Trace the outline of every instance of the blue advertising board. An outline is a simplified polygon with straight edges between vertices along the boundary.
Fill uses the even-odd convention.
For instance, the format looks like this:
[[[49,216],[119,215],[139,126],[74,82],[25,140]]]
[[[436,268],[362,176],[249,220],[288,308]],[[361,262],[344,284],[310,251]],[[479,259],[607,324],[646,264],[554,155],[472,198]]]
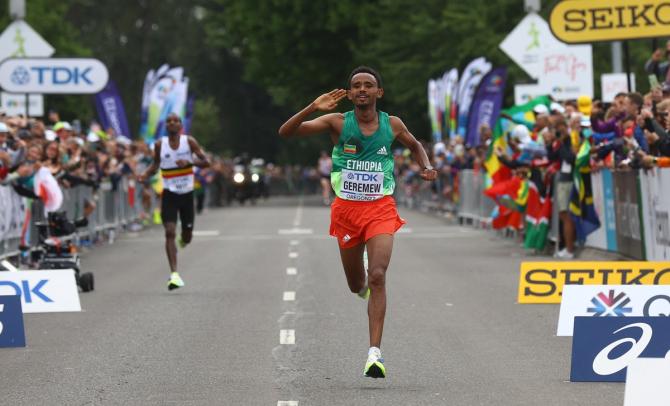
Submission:
[[[23,314],[21,306],[21,299],[19,295],[13,295],[9,296],[0,295],[0,348],[7,347],[25,347],[25,338],[23,318]]]
[[[634,360],[640,357],[647,358],[664,358],[670,349],[670,317],[599,317],[581,316],[575,317],[572,353],[572,359],[570,380],[574,382],[624,382],[626,377],[626,368]]]

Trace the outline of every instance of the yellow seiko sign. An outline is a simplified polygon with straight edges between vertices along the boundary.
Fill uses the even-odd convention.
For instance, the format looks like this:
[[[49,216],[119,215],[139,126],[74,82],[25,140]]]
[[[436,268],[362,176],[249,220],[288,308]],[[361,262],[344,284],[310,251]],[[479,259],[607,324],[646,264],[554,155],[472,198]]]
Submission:
[[[670,285],[670,262],[522,262],[520,269],[520,275],[518,297],[518,302],[523,304],[536,303],[561,303],[563,286],[569,284],[598,285]]]
[[[551,11],[550,20],[550,26],[553,33],[558,39],[566,43],[584,43],[656,37],[664,37],[670,35],[670,0],[565,0],[557,3]]]

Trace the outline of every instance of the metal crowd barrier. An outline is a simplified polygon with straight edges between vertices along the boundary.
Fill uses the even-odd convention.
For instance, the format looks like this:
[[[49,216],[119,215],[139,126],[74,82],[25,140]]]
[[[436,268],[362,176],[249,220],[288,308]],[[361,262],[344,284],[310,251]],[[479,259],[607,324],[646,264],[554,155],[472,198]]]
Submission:
[[[74,237],[77,241],[86,240],[93,242],[103,238],[113,243],[116,233],[126,228],[131,224],[140,220],[140,216],[143,211],[142,204],[143,187],[124,177],[115,184],[108,180],[102,182],[97,192],[88,186],[79,186],[71,188],[63,189],[63,203],[59,211],[65,211],[70,221],[84,216],[84,207],[87,200],[94,203],[96,207],[88,218],[88,227],[78,230]],[[25,210],[29,211],[30,224],[25,234],[25,246],[34,247],[38,244],[38,234],[35,223],[45,220],[44,207],[40,201],[24,198],[17,195],[10,187],[0,186],[0,212],[0,228],[3,232],[0,236],[0,259],[20,254],[21,232],[26,217]],[[12,220],[6,220],[11,214],[7,212],[8,201],[14,204],[19,201],[25,209],[20,216],[15,212]],[[15,222],[20,221],[20,225],[14,224],[9,234],[4,238],[7,226],[3,224]],[[152,206],[147,214],[149,217],[154,206],[154,197],[152,192]]]
[[[614,252],[629,258],[649,260],[670,260],[670,192],[670,169],[654,169],[645,171],[614,171],[604,170],[590,174],[595,208],[601,227],[587,237],[584,246]],[[461,224],[465,223],[480,227],[488,227],[496,203],[482,194],[485,186],[484,172],[479,171],[463,170],[458,173],[457,179],[448,179],[442,176],[434,183],[421,181],[417,176],[397,176],[396,198],[397,202],[407,207],[426,211],[433,210],[440,212],[453,208]],[[560,223],[558,207],[555,203],[552,207],[552,215],[548,239],[555,243],[554,250],[558,249],[560,237]],[[458,187],[452,198],[441,192],[445,183],[451,181]],[[553,189],[555,192],[559,177],[555,176]],[[514,235],[517,233],[504,231],[502,235]]]

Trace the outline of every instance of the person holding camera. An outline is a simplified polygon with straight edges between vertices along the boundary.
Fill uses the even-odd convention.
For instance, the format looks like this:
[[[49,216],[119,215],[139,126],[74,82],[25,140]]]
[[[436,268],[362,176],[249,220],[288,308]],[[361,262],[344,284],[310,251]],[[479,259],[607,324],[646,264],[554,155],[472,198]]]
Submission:
[[[670,39],[666,43],[665,52],[660,48],[655,50],[649,60],[645,64],[645,72],[651,75],[656,75],[660,81],[670,84],[670,70],[668,69],[670,65]],[[666,60],[663,60],[664,55]]]

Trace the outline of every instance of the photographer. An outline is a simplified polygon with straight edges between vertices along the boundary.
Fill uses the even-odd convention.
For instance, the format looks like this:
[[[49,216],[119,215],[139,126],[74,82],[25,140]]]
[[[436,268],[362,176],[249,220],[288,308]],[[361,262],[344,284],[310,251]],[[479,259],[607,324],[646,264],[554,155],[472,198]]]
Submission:
[[[645,73],[656,75],[658,79],[662,82],[670,83],[669,73],[670,59],[670,39],[666,43],[666,48],[664,52],[662,49],[656,49],[649,60],[645,64]],[[664,61],[663,59],[664,55],[666,60]]]

